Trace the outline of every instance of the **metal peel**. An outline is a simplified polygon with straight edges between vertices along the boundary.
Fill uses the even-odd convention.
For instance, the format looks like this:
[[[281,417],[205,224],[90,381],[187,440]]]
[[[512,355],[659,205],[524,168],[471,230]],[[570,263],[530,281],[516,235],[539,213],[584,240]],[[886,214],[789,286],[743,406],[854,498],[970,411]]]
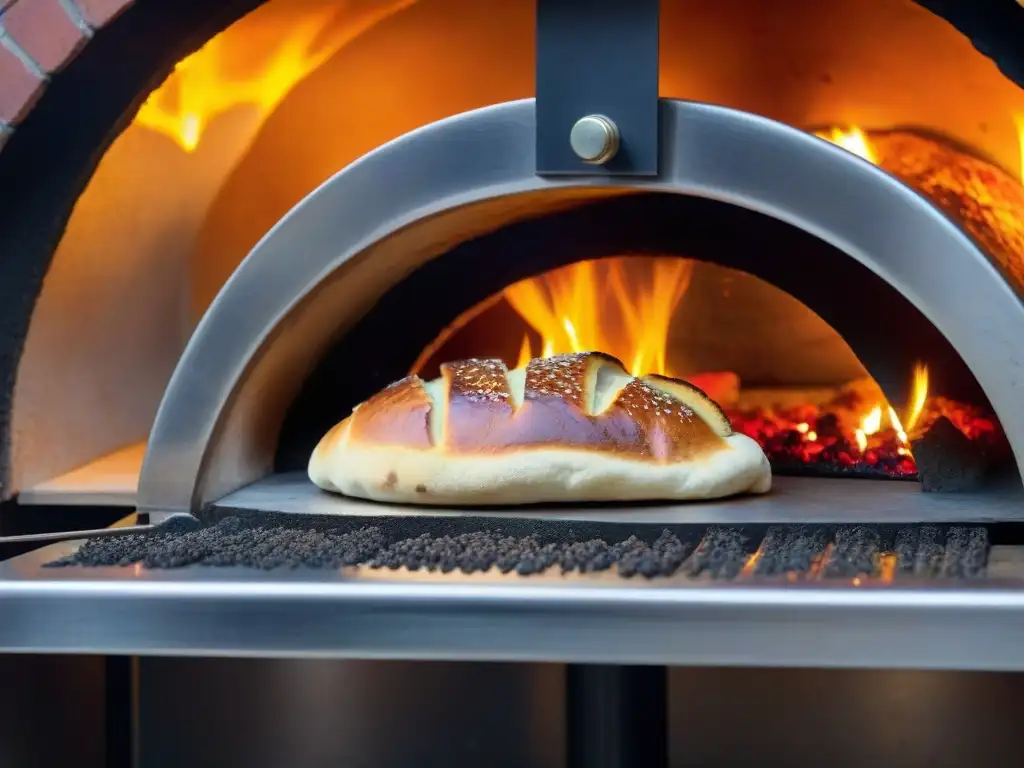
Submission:
[[[199,519],[188,513],[174,513],[156,523],[73,531],[64,531],[5,536],[0,536],[0,544],[7,544],[37,542],[55,542],[71,540],[100,538],[141,533],[184,532],[198,529],[201,525]]]

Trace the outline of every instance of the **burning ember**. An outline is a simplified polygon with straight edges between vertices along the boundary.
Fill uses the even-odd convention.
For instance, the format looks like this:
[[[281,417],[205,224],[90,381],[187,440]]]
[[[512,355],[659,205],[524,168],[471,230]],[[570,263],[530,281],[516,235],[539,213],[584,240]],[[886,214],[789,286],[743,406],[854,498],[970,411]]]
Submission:
[[[734,428],[759,441],[778,473],[805,472],[816,467],[826,474],[849,473],[906,478],[916,477],[917,468],[909,445],[914,436],[924,434],[942,416],[981,449],[991,448],[1000,439],[995,421],[976,407],[943,398],[928,398],[928,370],[919,364],[914,372],[912,397],[902,421],[893,408],[852,386],[824,404],[730,410]],[[1013,276],[1024,279],[1024,188],[1012,175],[990,163],[924,137],[908,132],[882,132],[871,138],[859,128],[833,128],[815,134],[887,170],[929,198],[984,244],[989,254]],[[1021,176],[1024,180],[1024,117],[1014,118],[1021,141]]]
[[[858,382],[841,389],[835,396],[820,404],[753,406],[726,409],[735,429],[757,440],[779,474],[855,475],[915,479],[918,470],[911,451],[911,442],[928,431],[939,418],[945,417],[968,439],[987,450],[1000,440],[996,422],[979,408],[940,397],[928,397],[928,375],[926,367],[918,365],[914,370],[912,398],[903,419],[884,400],[872,382]]]

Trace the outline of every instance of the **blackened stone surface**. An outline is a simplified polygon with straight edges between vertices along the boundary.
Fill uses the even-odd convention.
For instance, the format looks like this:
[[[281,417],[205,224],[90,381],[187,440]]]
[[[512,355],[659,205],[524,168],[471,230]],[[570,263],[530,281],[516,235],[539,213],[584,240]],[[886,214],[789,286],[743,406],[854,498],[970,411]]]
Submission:
[[[901,529],[896,538],[895,552],[897,556],[897,567],[900,572],[928,578],[938,575],[945,552],[945,531],[939,527],[926,525],[912,528]]]
[[[955,492],[975,489],[982,483],[989,468],[990,460],[979,441],[970,441],[947,417],[938,418],[925,435],[912,442],[912,450],[918,469],[918,477],[925,492]]]
[[[941,575],[950,578],[976,578],[984,573],[988,556],[988,539],[984,529],[976,527],[952,527],[948,531],[944,555],[942,561]]]
[[[788,573],[805,573],[809,571],[816,560],[822,557],[831,540],[833,532],[828,526],[773,526],[769,528],[759,549],[754,571],[757,575],[764,576]]]
[[[192,532],[131,535],[97,539],[88,542],[69,560],[60,562],[68,565],[69,561],[92,565],[126,565],[139,563],[148,568],[172,568],[198,564],[216,566],[238,566],[268,569],[303,566],[329,568],[366,563],[388,545],[379,528],[371,526],[348,532],[322,531],[273,525],[253,525],[238,517],[228,517],[216,524]]]
[[[895,555],[897,575],[958,579],[984,576],[989,546],[988,532],[984,527],[940,526],[806,526],[736,527],[679,526],[672,529],[590,523],[582,524],[524,518],[498,521],[482,518],[307,518],[246,512],[208,520],[200,530],[104,538],[85,543],[76,553],[50,566],[121,566],[139,563],[147,568],[164,569],[195,565],[265,569],[363,567],[379,569],[474,573],[492,570],[526,576],[541,573],[589,573],[615,570],[620,576],[653,578],[679,574],[692,578],[726,580],[784,576],[802,578],[845,578],[878,576],[883,555]]]
[[[861,463],[851,466],[835,461],[820,459],[813,462],[802,462],[776,456],[767,452],[774,475],[781,476],[839,478],[860,478],[876,480],[914,482],[918,480],[918,473],[902,475],[894,474],[883,467]]]
[[[833,549],[825,567],[825,576],[850,578],[865,575],[870,576],[875,572],[877,561],[881,548],[881,536],[878,527],[858,526],[844,526],[836,530]]]
[[[741,572],[753,553],[752,539],[744,533],[742,529],[713,527],[708,529],[692,556],[686,561],[686,573],[695,576],[706,574],[713,578],[721,578],[730,579],[735,577]]]

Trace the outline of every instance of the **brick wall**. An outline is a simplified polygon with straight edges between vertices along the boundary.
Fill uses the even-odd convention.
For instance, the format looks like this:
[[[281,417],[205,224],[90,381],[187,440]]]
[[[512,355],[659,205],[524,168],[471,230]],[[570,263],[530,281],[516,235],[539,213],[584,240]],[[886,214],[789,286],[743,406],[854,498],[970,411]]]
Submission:
[[[0,0],[0,147],[5,142],[45,89],[51,76],[72,60],[97,30],[131,4],[132,0]]]

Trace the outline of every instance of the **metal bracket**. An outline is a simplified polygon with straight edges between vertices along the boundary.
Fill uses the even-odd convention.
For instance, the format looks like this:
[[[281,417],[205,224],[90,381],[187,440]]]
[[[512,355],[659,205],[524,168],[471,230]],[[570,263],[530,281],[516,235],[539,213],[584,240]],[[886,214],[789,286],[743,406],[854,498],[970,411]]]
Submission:
[[[658,171],[658,97],[660,0],[537,0],[536,24],[536,170],[540,175],[656,175]]]

